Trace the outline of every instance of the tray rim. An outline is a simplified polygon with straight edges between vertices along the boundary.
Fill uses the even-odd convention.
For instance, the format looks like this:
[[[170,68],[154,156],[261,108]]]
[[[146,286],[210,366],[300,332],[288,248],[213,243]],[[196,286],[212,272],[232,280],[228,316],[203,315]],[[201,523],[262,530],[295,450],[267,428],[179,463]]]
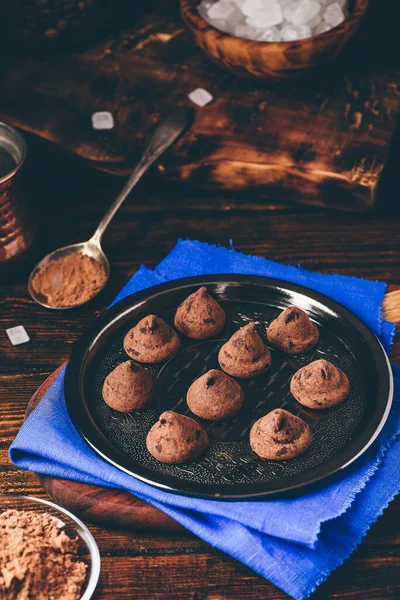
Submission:
[[[64,387],[67,409],[73,423],[82,438],[101,458],[121,471],[155,488],[169,492],[199,498],[219,500],[236,500],[268,498],[276,498],[311,488],[338,475],[362,456],[377,438],[386,422],[392,405],[394,390],[393,375],[389,358],[379,339],[361,319],[340,303],[319,292],[305,286],[280,279],[254,275],[228,274],[203,275],[176,279],[135,292],[112,304],[107,310],[94,320],[74,344],[66,369]],[[82,416],[79,412],[76,400],[76,388],[73,384],[75,372],[78,368],[79,378],[79,392],[82,388],[81,369],[90,350],[104,333],[116,322],[134,309],[139,308],[148,301],[169,291],[185,289],[202,285],[222,284],[233,283],[274,287],[283,292],[287,291],[305,296],[334,313],[346,319],[358,332],[367,343],[371,350],[375,360],[380,359],[381,367],[385,367],[387,394],[386,405],[379,422],[371,436],[358,452],[340,466],[305,482],[292,485],[283,485],[280,489],[242,494],[204,492],[200,493],[185,489],[177,489],[167,484],[153,480],[124,466],[97,447],[87,422],[82,425]],[[123,452],[111,450],[111,454],[123,456]],[[89,416],[84,408],[83,415]],[[138,465],[139,472],[142,468]]]

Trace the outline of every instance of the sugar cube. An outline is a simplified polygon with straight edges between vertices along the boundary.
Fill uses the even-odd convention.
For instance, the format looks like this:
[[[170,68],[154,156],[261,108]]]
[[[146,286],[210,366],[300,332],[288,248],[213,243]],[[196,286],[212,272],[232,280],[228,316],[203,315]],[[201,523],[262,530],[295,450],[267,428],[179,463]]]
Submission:
[[[229,34],[252,40],[277,42],[282,41],[293,41],[328,31],[339,24],[346,18],[348,6],[348,0],[201,0],[198,10],[203,18],[215,27]]]
[[[92,114],[91,121],[92,119],[92,125],[93,129],[98,130],[109,130],[114,128],[114,121],[113,116],[110,112],[106,111],[99,111],[101,112],[96,112]]]
[[[30,339],[25,329],[25,328],[21,325],[15,327],[7,329],[6,333],[13,346],[23,344],[31,340]]]
[[[338,3],[334,2],[325,8],[324,17],[325,21],[333,27],[335,27],[341,23],[342,23],[345,18],[344,12]]]
[[[190,92],[188,96],[191,101],[198,106],[203,107],[210,103],[213,99],[213,96],[206,90],[202,88],[198,88]]]

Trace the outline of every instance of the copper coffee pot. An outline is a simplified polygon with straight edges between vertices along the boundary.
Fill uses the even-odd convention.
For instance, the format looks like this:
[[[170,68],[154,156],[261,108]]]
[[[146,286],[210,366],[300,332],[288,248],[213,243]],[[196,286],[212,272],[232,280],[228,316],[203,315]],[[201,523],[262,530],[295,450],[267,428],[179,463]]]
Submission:
[[[0,266],[12,259],[16,259],[26,252],[34,240],[34,228],[33,223],[28,214],[28,210],[21,193],[19,185],[19,173],[26,156],[26,145],[22,136],[12,127],[0,122]]]

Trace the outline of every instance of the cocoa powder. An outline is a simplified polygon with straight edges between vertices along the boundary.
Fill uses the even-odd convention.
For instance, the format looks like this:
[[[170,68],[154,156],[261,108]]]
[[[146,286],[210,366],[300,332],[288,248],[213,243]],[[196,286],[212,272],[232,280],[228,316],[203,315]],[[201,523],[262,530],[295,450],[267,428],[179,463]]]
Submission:
[[[7,510],[0,514],[0,599],[5,600],[78,600],[81,595],[81,589],[86,577],[87,565],[78,558],[78,539],[69,537],[58,525],[57,521],[48,514],[34,511],[14,510]]]
[[[51,261],[36,273],[32,281],[32,286],[35,292],[45,298],[47,304],[55,308],[70,307],[78,305],[91,299],[104,285],[106,281],[106,274],[102,265],[93,258],[80,252],[77,252],[60,259]]]

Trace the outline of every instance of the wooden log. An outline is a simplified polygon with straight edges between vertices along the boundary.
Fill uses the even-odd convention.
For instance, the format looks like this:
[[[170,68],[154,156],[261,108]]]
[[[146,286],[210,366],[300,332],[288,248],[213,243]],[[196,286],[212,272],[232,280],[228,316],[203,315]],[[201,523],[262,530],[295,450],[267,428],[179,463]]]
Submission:
[[[155,0],[141,16],[122,15],[120,29],[86,50],[75,54],[12,58],[3,61],[0,88],[0,118],[45,138],[91,162],[98,168],[125,176],[135,163],[156,122],[178,104],[188,103],[187,94],[197,87],[205,87],[215,96],[214,102],[198,111],[191,129],[162,159],[148,177],[156,178],[160,187],[171,181],[185,182],[193,187],[244,193],[253,200],[271,198],[355,211],[370,209],[374,204],[400,110],[400,68],[386,67],[392,47],[385,40],[392,37],[388,30],[400,9],[394,0],[390,2],[393,19],[384,19],[377,2],[372,3],[371,14],[335,68],[316,78],[278,85],[269,85],[241,80],[214,66],[200,50],[194,47],[180,16],[176,3],[164,0]],[[97,110],[110,110],[114,116],[117,126],[110,132],[93,131],[90,115]]]

